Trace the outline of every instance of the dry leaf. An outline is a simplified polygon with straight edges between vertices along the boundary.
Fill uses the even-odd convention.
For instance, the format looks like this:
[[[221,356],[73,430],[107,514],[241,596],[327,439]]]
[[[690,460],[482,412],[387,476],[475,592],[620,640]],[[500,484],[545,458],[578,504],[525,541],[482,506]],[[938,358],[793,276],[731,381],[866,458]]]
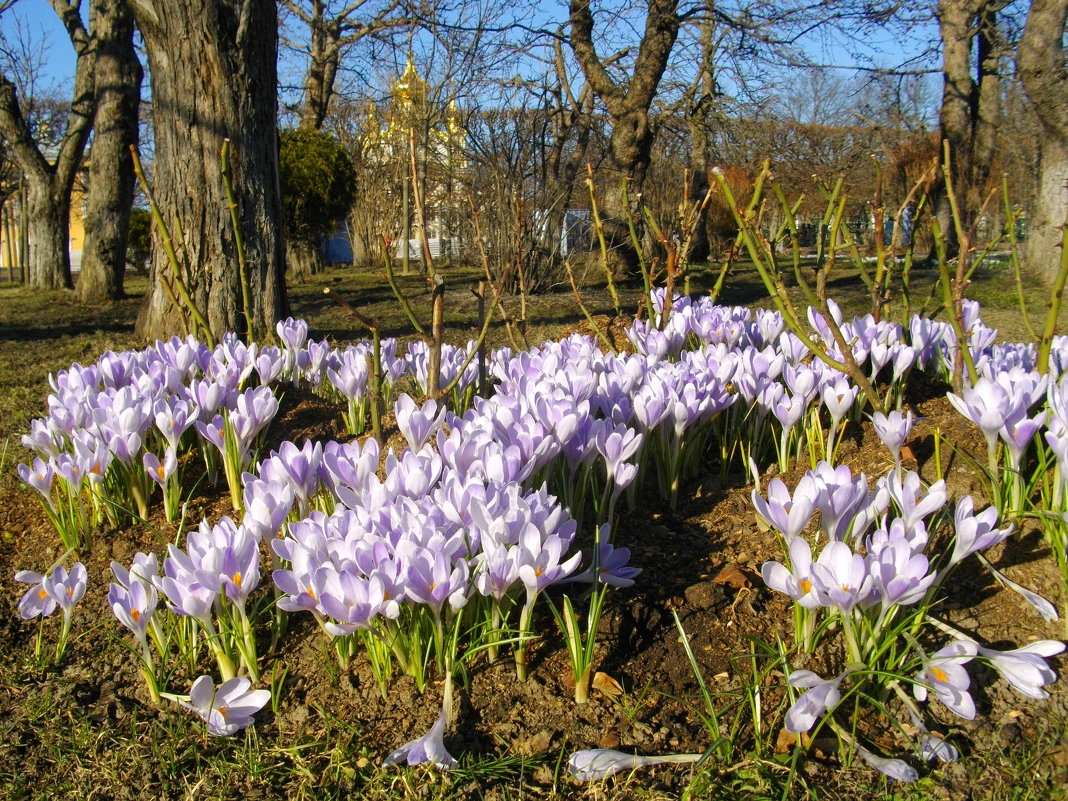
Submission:
[[[900,458],[904,461],[906,460],[919,461],[910,445],[906,444],[902,446],[900,453]]]
[[[607,696],[612,697],[618,697],[622,695],[624,691],[621,685],[613,678],[602,672],[598,671],[594,675],[592,683],[592,687]]]
[[[712,579],[713,584],[727,585],[736,590],[745,589],[750,589],[753,585],[737,565],[732,564],[728,564],[721,569]]]
[[[609,749],[617,749],[621,743],[621,738],[619,732],[613,728],[605,732],[599,740],[598,743],[599,747]]]
[[[790,752],[797,742],[797,735],[788,731],[784,728],[781,728],[777,736],[775,746],[775,754],[784,754]]]

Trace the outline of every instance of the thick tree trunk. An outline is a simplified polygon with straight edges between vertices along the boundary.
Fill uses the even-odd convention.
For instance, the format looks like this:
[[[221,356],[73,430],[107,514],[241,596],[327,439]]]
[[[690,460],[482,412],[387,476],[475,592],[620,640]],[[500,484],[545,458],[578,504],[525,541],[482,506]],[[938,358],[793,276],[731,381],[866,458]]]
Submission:
[[[1053,281],[1060,259],[1061,228],[1068,217],[1068,70],[1065,65],[1064,33],[1068,22],[1068,0],[1033,0],[1018,51],[1018,66],[1025,89],[1036,110],[1042,129],[1040,183],[1035,214],[1031,222],[1027,252],[1027,261],[1030,271],[1047,282]]]
[[[1036,213],[1031,221],[1026,251],[1026,260],[1030,271],[1050,282],[1056,273],[1060,262],[1062,237],[1061,228],[1068,219],[1068,144],[1059,138],[1046,136],[1042,143],[1039,187],[1036,200]]]
[[[133,45],[134,18],[124,0],[97,0],[94,6],[93,32],[97,42],[96,81],[97,107],[85,220],[85,243],[77,290],[82,301],[123,298],[130,211],[133,202],[135,178],[129,147],[137,145],[142,68]]]
[[[27,178],[29,223],[28,268],[30,286],[39,289],[70,288],[72,284],[69,254],[69,229],[70,195],[89,134],[95,110],[94,76],[95,50],[89,34],[83,24],[76,4],[52,0],[53,7],[67,31],[77,55],[70,115],[57,151],[46,158],[39,148],[22,113],[14,85],[0,73],[0,134],[8,143],[10,155]]]
[[[984,202],[996,153],[995,139],[1000,120],[1000,55],[996,13],[1001,4],[993,0],[939,0],[938,12],[943,51],[943,91],[940,115],[940,137],[950,148],[951,175],[963,225],[970,228]],[[959,248],[944,177],[939,173],[931,190],[933,212],[945,233],[951,256]],[[944,157],[940,147],[939,158]]]
[[[69,220],[70,216],[69,193],[49,191],[48,187],[42,188],[32,181],[28,195],[29,229],[29,286],[39,289],[69,289],[73,287],[69,254]]]
[[[236,244],[220,171],[220,150],[225,139],[231,140],[231,161],[239,227],[245,249],[253,335],[271,332],[275,321],[287,312],[278,171],[276,71],[277,25],[275,2],[265,0],[130,0],[148,54],[152,85],[155,152],[154,196],[176,237],[180,230],[186,282],[194,301],[217,336],[227,331],[245,332]],[[170,336],[181,324],[160,279],[171,271],[161,248],[155,249],[152,265],[152,286],[138,319],[137,330],[145,338]]]

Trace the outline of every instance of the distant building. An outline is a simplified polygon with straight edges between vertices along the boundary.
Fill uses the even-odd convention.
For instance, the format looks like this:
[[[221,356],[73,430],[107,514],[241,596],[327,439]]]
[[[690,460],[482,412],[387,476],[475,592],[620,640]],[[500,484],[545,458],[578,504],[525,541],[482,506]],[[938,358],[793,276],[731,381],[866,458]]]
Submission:
[[[459,234],[462,210],[457,184],[469,167],[466,155],[467,140],[457,105],[452,101],[443,114],[431,106],[429,87],[409,57],[404,71],[391,86],[389,101],[380,107],[369,103],[362,137],[363,161],[368,172],[374,171],[386,190],[381,203],[364,204],[377,207],[378,217],[367,226],[392,240],[394,255],[399,258],[403,255],[402,212],[404,181],[410,182],[412,143],[423,196],[427,243],[433,259],[450,260],[461,255],[462,243]],[[414,261],[423,258],[414,192],[409,193],[409,258]],[[344,255],[336,236],[328,245],[328,259]],[[351,244],[348,256],[361,257],[359,235],[349,236]],[[376,210],[364,208],[363,213],[372,213]]]

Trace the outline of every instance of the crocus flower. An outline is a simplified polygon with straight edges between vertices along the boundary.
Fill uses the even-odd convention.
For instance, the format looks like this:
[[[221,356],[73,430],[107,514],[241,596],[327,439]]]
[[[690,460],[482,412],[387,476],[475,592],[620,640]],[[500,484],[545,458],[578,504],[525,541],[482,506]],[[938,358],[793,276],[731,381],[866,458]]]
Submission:
[[[873,584],[863,557],[854,553],[844,542],[832,541],[825,546],[816,561],[812,566],[812,573],[816,592],[824,606],[834,606],[845,612],[849,612],[855,605],[865,603],[873,591]]]
[[[839,685],[845,673],[830,679],[824,679],[811,671],[803,670],[796,670],[790,673],[788,681],[792,687],[801,688],[806,690],[788,710],[785,719],[785,728],[789,731],[795,733],[807,732],[826,711],[837,705],[841,697]]]
[[[920,746],[920,754],[925,761],[936,759],[944,763],[956,761],[959,757],[959,751],[950,743],[938,735],[923,731]]]
[[[250,681],[243,677],[236,677],[225,682],[216,688],[210,676],[202,675],[193,683],[188,702],[179,700],[181,706],[199,715],[208,725],[208,732],[217,736],[229,736],[253,723],[255,714],[270,700],[271,694],[268,690],[249,691]]]
[[[395,404],[396,420],[398,429],[404,436],[413,451],[417,451],[421,449],[428,439],[441,424],[444,418],[445,411],[444,407],[439,410],[437,402],[432,399],[426,401],[421,408],[407,393],[401,393]]]
[[[144,641],[147,629],[156,608],[158,600],[157,592],[154,586],[135,581],[127,588],[115,583],[109,584],[108,603],[119,622],[133,633],[140,641]]]
[[[977,655],[977,644],[967,640],[956,640],[933,654],[917,677],[918,681],[913,687],[915,697],[921,701],[926,700],[929,686],[937,699],[961,717],[970,720],[974,718],[976,712],[974,702],[968,691],[970,684],[970,678],[963,666]]]
[[[798,483],[792,497],[784,482],[777,478],[772,479],[768,486],[768,498],[766,502],[755,489],[752,498],[757,514],[783,535],[785,541],[790,542],[800,534],[808,523],[815,509],[818,490],[812,478],[807,473]]]
[[[992,506],[977,515],[973,514],[974,502],[971,496],[965,496],[958,501],[954,512],[956,537],[949,564],[954,565],[973,553],[983,550],[1007,538],[1013,531],[1012,524],[1002,529],[993,528],[997,522],[997,510]]]
[[[568,761],[568,769],[573,778],[580,781],[597,781],[625,770],[631,770],[641,767],[665,763],[682,763],[697,762],[702,756],[698,754],[685,754],[654,756],[646,756],[634,755],[608,749],[590,749],[573,752]]]
[[[956,410],[980,427],[988,443],[988,450],[993,451],[999,431],[1017,410],[1011,408],[1011,400],[1007,392],[997,383],[983,376],[979,378],[973,388],[965,387],[961,397],[952,393],[947,393],[947,399]]]
[[[87,580],[86,570],[82,562],[76,562],[69,572],[61,565],[56,567],[50,575],[44,578],[42,585],[43,589],[52,597],[63,611],[65,615],[69,615],[73,607],[85,595]]]
[[[761,574],[766,586],[789,596],[804,608],[819,608],[823,604],[816,592],[811,570],[812,566],[811,549],[807,541],[800,537],[795,537],[788,546],[792,570],[788,570],[784,565],[774,561],[765,562],[761,568]]]
[[[899,512],[906,530],[911,530],[926,517],[944,506],[948,497],[944,480],[939,480],[924,491],[919,475],[913,471],[909,471],[902,479],[897,473],[891,474],[884,484],[886,490]]]
[[[45,576],[32,571],[22,570],[16,573],[14,577],[16,581],[33,585],[23,596],[19,604],[19,612],[21,617],[26,620],[39,616],[46,617],[52,614],[57,608],[57,601],[48,591],[45,586]]]
[[[859,386],[853,384],[844,376],[837,376],[833,383],[828,383],[823,386],[821,393],[821,398],[832,419],[832,428],[836,428],[849,411],[855,401],[860,390]]]
[[[902,760],[883,757],[869,751],[858,744],[856,748],[857,753],[871,766],[885,775],[895,780],[907,782],[912,782],[917,780],[919,776],[918,772]]]
[[[900,411],[894,410],[887,415],[877,412],[873,413],[872,420],[876,432],[882,442],[891,451],[895,464],[899,466],[901,461],[901,451],[916,420],[910,410],[904,416]]]
[[[397,764],[403,761],[410,766],[430,763],[446,771],[456,765],[456,760],[447,752],[443,741],[446,722],[446,709],[443,708],[438,718],[429,731],[421,737],[405,744],[388,755],[383,762],[383,766]]]
[[[168,446],[162,462],[154,453],[145,451],[142,458],[146,474],[156,483],[165,488],[167,480],[173,475],[177,467],[176,453],[173,446]]]
[[[46,462],[39,458],[35,458],[32,467],[22,464],[18,464],[17,471],[19,476],[26,485],[40,493],[46,501],[50,509],[55,510],[51,495],[51,487],[54,476],[54,472],[51,462]]]
[[[977,654],[986,659],[994,669],[1006,679],[1013,688],[1028,697],[1036,699],[1046,699],[1050,695],[1042,688],[1056,680],[1056,675],[1045,660],[1064,651],[1066,646],[1063,642],[1052,640],[1041,640],[1016,649],[1006,651],[977,647]]]

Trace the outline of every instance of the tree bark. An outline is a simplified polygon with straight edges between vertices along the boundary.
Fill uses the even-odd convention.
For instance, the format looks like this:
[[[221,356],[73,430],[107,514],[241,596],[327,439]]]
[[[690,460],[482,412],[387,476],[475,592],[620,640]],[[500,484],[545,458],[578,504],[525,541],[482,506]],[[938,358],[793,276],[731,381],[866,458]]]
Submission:
[[[1031,222],[1026,257],[1031,272],[1051,283],[1060,262],[1061,229],[1068,217],[1068,71],[1065,66],[1064,32],[1068,21],[1068,0],[1032,0],[1024,32],[1019,45],[1017,62],[1022,81],[1041,123],[1041,150],[1040,181],[1035,214]]]
[[[612,250],[615,272],[630,274],[638,264],[638,254],[631,241],[627,219],[633,212],[627,207],[622,189],[623,181],[627,180],[629,197],[633,198],[641,193],[651,156],[656,130],[650,107],[679,31],[680,20],[677,14],[677,0],[649,0],[644,32],[629,81],[621,85],[609,73],[605,63],[596,51],[593,38],[594,22],[589,0],[570,0],[571,47],[587,81],[608,111],[612,127],[609,145],[609,164],[601,172],[599,179],[602,200],[600,210],[606,239]],[[641,227],[641,220],[635,219],[636,226]]]
[[[130,147],[138,144],[140,92],[143,72],[133,44],[134,20],[125,0],[95,0],[91,25],[97,48],[95,83],[97,109],[90,165],[89,187],[85,219],[85,243],[77,289],[81,301],[123,298],[130,211],[133,203],[135,181]]]
[[[304,102],[299,127],[320,129],[325,119],[333,93],[334,85],[340,61],[342,33],[341,20],[316,18],[311,25],[310,60],[304,83]]]
[[[129,0],[144,39],[151,73],[156,156],[153,193],[174,236],[181,236],[181,253],[190,294],[216,336],[230,330],[258,336],[272,331],[274,322],[287,313],[278,169],[277,112],[277,15],[274,0]],[[174,334],[182,323],[160,280],[171,271],[161,247],[156,246],[151,267],[152,285],[138,318],[137,332],[148,339]],[[231,162],[239,228],[245,250],[253,332],[246,332],[242,308],[242,293],[234,232],[222,181],[219,153],[225,138],[231,140]]]
[[[996,12],[1000,5],[999,0],[939,0],[938,12],[943,51],[943,90],[940,114],[940,138],[949,145],[951,174],[964,227],[971,226],[982,205],[995,155],[995,135],[1000,119],[1000,83]],[[945,183],[939,174],[932,189],[934,213],[946,235],[951,252],[955,253],[958,245]],[[973,68],[973,44],[976,56]]]
[[[40,151],[23,116],[15,88],[5,75],[0,74],[0,136],[7,140],[11,155],[26,177],[28,187],[29,237],[28,260],[29,286],[39,289],[72,288],[69,248],[70,195],[92,124],[95,105],[93,86],[95,49],[89,33],[84,27],[76,6],[63,0],[52,0],[52,5],[69,35],[77,56],[71,111],[58,151],[50,162]]]

